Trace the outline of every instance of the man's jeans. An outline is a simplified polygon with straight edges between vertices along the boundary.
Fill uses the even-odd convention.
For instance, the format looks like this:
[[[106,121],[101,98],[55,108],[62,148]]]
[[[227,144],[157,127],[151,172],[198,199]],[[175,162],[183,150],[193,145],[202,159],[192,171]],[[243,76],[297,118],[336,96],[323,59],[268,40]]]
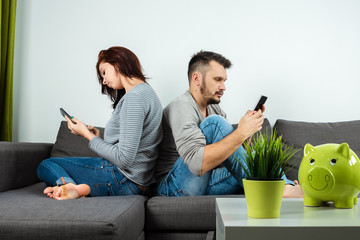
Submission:
[[[65,183],[83,184],[87,184],[91,190],[89,196],[108,196],[131,195],[144,195],[143,191],[134,183],[126,178],[117,168],[117,167],[108,161],[101,158],[79,157],[66,157],[62,158],[52,158],[44,160],[38,167],[37,172],[39,179],[45,182],[49,186],[63,185],[61,177],[63,177]]]
[[[180,157],[175,163],[173,167],[166,177],[158,185],[156,194],[162,196],[187,196],[210,195],[221,195],[238,193],[243,187],[242,179],[246,177],[246,173],[232,154],[219,167],[207,172],[201,176],[197,176],[193,175]],[[205,136],[207,145],[217,142],[221,140],[234,131],[232,125],[223,117],[216,115],[211,115],[204,120],[200,125],[200,128]],[[242,155],[246,153],[242,146],[233,154],[241,161],[243,165],[246,165]],[[283,179],[285,179],[287,184],[295,184],[284,176]]]

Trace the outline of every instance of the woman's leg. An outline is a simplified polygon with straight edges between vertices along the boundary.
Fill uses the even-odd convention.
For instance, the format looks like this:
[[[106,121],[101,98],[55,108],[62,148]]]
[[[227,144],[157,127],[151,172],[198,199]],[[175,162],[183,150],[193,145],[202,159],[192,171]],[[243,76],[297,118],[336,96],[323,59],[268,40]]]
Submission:
[[[39,166],[37,170],[37,174],[40,180],[44,181],[48,186],[52,186],[63,185],[66,183],[72,183],[76,184],[76,183],[69,174],[66,169],[62,166],[62,162],[66,163],[65,162],[64,158],[52,158],[42,161]]]
[[[69,157],[67,158],[53,158],[45,160],[38,166],[38,175],[40,179],[50,186],[54,186],[63,184],[63,178],[67,187],[68,185],[71,190],[73,185],[79,185],[84,184],[90,188],[89,196],[102,196],[123,195],[144,194],[142,190],[137,185],[126,178],[117,168],[117,167],[106,160],[101,158],[87,158]]]

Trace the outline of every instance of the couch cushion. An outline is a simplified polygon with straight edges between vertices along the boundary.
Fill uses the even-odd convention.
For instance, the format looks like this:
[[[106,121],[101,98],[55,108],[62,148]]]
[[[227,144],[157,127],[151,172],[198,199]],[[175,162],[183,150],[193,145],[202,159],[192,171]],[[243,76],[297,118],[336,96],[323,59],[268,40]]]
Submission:
[[[178,197],[153,197],[149,199],[146,205],[146,231],[173,232],[179,231],[198,232],[216,231],[216,220],[215,199],[218,197],[224,198],[225,197],[244,197],[244,195],[224,195],[218,196],[215,195],[211,196]]]
[[[337,143],[339,144],[344,142],[348,143],[351,149],[360,157],[360,120],[353,121],[326,123],[318,123],[294,121],[283,120],[279,119],[275,123],[274,127],[283,138],[285,143],[301,150],[294,155],[293,162],[294,168],[289,171],[286,175],[290,180],[298,179],[298,172],[299,166],[303,157],[303,148],[307,142],[314,146],[327,143]]]
[[[144,239],[144,235],[143,230],[144,226],[146,197],[142,196],[100,197],[88,197],[79,199],[59,201],[50,198],[42,194],[45,184],[39,183],[29,187],[11,191],[0,193],[0,239],[104,239]]]
[[[188,239],[195,240],[211,240],[215,239],[213,235],[212,237],[208,232],[195,232],[197,233],[191,232],[147,232],[146,235],[146,240],[190,240]]]
[[[59,129],[56,141],[52,149],[51,153],[51,157],[100,157],[95,153],[88,147],[89,141],[83,137],[72,134],[70,130],[68,129],[66,121],[62,121]],[[97,127],[101,132],[101,137],[103,137],[104,128]]]

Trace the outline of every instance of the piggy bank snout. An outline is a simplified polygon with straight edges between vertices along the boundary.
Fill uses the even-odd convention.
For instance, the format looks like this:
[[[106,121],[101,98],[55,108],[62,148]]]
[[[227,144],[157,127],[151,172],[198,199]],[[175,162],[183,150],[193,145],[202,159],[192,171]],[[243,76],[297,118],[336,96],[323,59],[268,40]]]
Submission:
[[[323,167],[314,167],[308,172],[307,177],[306,179],[309,185],[311,190],[321,192],[328,192],[332,190],[335,184],[335,179],[333,173],[327,169]]]

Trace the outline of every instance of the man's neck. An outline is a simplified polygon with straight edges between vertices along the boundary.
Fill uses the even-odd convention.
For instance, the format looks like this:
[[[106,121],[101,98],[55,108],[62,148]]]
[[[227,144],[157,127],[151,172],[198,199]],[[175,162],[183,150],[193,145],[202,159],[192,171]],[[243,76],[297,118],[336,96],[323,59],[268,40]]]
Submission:
[[[208,106],[207,102],[203,99],[202,95],[199,90],[195,90],[190,88],[189,90],[196,103],[199,108],[200,111],[204,117],[205,118],[206,118],[208,114],[207,111],[207,106]]]

